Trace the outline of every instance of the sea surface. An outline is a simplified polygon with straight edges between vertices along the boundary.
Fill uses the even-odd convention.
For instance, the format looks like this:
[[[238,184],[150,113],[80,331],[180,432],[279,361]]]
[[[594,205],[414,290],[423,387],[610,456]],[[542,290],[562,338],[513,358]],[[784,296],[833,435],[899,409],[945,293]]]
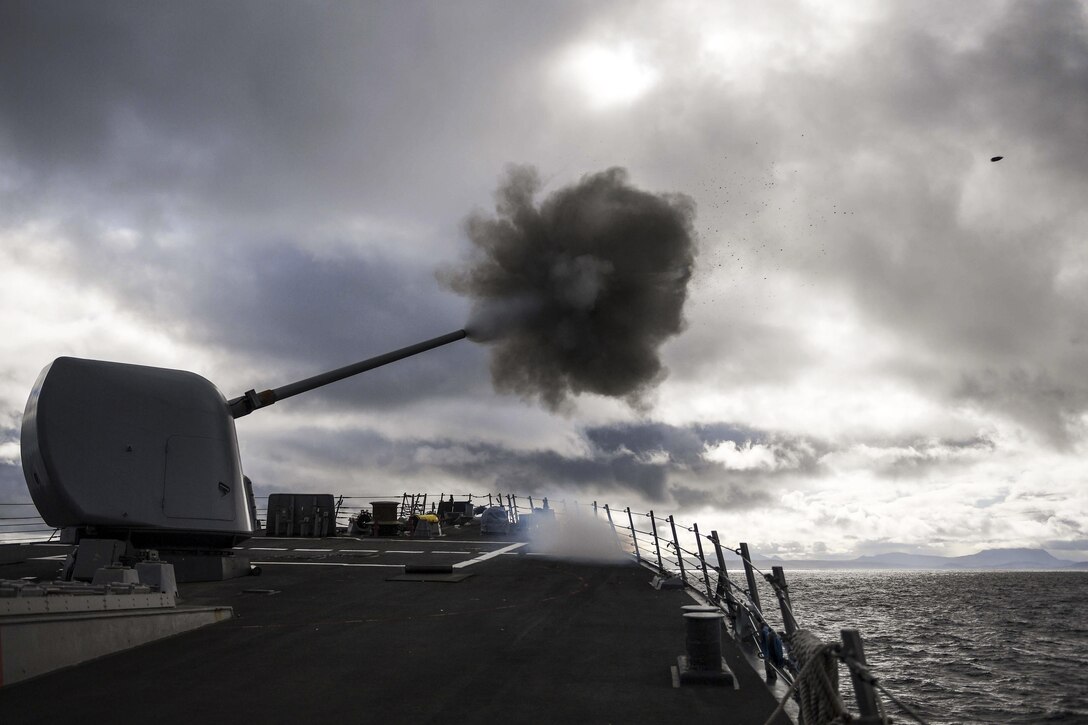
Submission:
[[[853,627],[861,632],[868,662],[886,688],[934,725],[952,723],[1088,723],[1088,572],[938,571],[786,571],[794,612],[801,625],[828,642],[840,641],[840,629]],[[852,712],[857,709],[845,670],[840,668],[840,690]],[[887,704],[887,712],[901,723],[914,721]]]

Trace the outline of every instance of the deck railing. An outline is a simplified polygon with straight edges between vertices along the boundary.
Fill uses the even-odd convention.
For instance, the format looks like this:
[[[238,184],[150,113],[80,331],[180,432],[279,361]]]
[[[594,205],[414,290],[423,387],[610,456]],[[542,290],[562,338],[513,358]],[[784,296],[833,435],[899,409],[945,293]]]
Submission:
[[[0,502],[0,544],[11,544],[43,542],[55,537],[57,530],[45,523],[32,502],[9,502]]]
[[[754,564],[746,541],[734,547],[725,543],[717,531],[703,532],[695,522],[688,526],[669,516],[600,504],[503,493],[468,494],[442,493],[437,497],[403,492],[398,494],[337,496],[335,516],[337,528],[346,529],[356,514],[374,501],[398,501],[402,514],[421,512],[452,495],[457,500],[469,500],[481,506],[503,506],[510,524],[517,527],[524,515],[550,508],[557,516],[590,515],[610,526],[625,553],[660,577],[660,582],[683,587],[723,613],[726,627],[750,658],[762,660],[767,681],[782,680],[792,693],[799,676],[798,662],[789,645],[793,634],[802,628],[791,600],[785,571],[778,565],[765,572]],[[917,723],[925,721],[880,684],[867,667],[861,635],[855,629],[842,629],[840,643],[831,649],[846,669],[853,687],[858,713],[851,723],[890,723],[877,690]],[[31,502],[0,502],[0,544],[36,543],[55,539],[58,531],[44,523]],[[267,496],[256,496],[257,517],[260,522],[267,520]]]

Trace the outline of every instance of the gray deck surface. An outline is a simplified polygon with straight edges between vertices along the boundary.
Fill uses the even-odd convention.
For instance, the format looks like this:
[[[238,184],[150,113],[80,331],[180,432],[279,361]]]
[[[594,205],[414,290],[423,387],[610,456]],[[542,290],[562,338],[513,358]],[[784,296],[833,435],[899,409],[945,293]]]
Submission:
[[[739,678],[740,688],[689,685],[674,689],[669,670],[684,649],[685,634],[680,607],[693,601],[684,591],[654,591],[651,572],[637,565],[580,565],[531,554],[527,546],[457,569],[472,576],[457,583],[388,581],[406,564],[462,563],[513,543],[487,539],[476,533],[452,531],[441,539],[253,539],[246,544],[263,575],[222,582],[180,585],[183,603],[233,606],[231,620],[0,689],[0,724],[69,722],[246,723],[763,723],[777,703],[728,638],[723,636],[726,659]],[[0,578],[52,577],[59,562],[20,557],[0,550]],[[65,549],[24,549],[24,555],[55,555]]]

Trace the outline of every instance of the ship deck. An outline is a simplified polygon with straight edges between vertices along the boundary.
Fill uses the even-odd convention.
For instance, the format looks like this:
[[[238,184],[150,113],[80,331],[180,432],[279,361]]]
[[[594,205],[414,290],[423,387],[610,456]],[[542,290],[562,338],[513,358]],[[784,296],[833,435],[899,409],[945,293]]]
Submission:
[[[723,633],[723,654],[740,686],[674,685],[670,667],[685,650],[685,631],[680,606],[694,602],[685,591],[653,589],[651,572],[636,564],[581,564],[540,554],[522,540],[483,537],[471,526],[436,539],[415,540],[400,538],[252,539],[241,546],[263,573],[221,582],[181,584],[179,605],[229,605],[235,614],[229,620],[0,688],[0,723],[52,723],[64,718],[94,724],[145,717],[160,724],[203,722],[300,722],[485,723],[510,722],[648,723],[683,722],[763,723],[776,707],[775,699],[732,640]],[[65,547],[0,547],[0,578],[54,578]],[[397,581],[406,564],[452,564],[461,581]]]

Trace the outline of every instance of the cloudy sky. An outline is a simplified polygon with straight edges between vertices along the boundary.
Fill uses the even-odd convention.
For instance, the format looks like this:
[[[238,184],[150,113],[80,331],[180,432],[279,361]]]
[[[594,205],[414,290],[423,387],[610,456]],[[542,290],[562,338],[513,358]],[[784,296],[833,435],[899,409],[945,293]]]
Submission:
[[[640,405],[584,393],[559,410],[492,388],[489,345],[460,342],[238,420],[244,467],[262,494],[276,491],[387,494],[404,490],[541,494],[668,511],[767,555],[824,557],[900,550],[956,555],[996,546],[1042,546],[1061,558],[1088,560],[1088,75],[1088,4],[1081,2],[738,2],[72,3],[12,1],[0,3],[0,501],[28,500],[19,463],[19,426],[37,372],[57,356],[69,355],[192,370],[215,382],[227,397],[280,384],[463,327],[472,305],[441,280],[471,253],[466,220],[495,211],[495,192],[511,164],[535,165],[546,195],[594,173],[621,166],[637,188],[693,200],[698,251],[684,309],[685,329],[659,348],[667,376]]]

